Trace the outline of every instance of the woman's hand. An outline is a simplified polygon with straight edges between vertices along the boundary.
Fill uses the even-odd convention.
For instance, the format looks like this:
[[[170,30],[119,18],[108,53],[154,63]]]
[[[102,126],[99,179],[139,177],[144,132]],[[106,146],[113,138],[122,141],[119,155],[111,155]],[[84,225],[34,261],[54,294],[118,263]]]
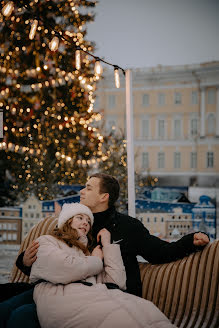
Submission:
[[[31,245],[25,250],[23,258],[23,262],[24,266],[30,267],[36,261],[37,257],[36,255],[39,247],[39,242],[37,241],[33,241]]]
[[[97,246],[93,249],[93,250],[91,254],[91,256],[96,256],[100,258],[102,261],[103,259],[103,252],[100,245],[99,245]]]
[[[97,242],[101,241],[101,243],[103,247],[107,245],[111,244],[111,234],[107,229],[103,228],[104,229],[101,229],[97,235]]]

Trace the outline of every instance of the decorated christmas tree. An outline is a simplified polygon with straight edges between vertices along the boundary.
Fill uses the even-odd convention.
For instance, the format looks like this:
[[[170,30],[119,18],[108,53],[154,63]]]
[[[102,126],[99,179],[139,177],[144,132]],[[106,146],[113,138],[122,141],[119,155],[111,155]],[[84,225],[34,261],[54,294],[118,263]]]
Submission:
[[[92,123],[101,117],[93,112],[95,82],[99,77],[94,74],[94,61],[85,51],[92,52],[92,44],[85,39],[86,33],[85,24],[95,19],[91,11],[96,2],[83,0],[79,1],[44,0],[26,1],[18,1],[1,1],[2,11],[0,15],[0,107],[4,113],[4,140],[0,144],[0,157],[3,161],[1,175],[3,179],[7,169],[13,180],[13,188],[17,195],[33,192],[42,200],[54,197],[60,184],[84,183],[89,169],[102,157],[102,137]]]

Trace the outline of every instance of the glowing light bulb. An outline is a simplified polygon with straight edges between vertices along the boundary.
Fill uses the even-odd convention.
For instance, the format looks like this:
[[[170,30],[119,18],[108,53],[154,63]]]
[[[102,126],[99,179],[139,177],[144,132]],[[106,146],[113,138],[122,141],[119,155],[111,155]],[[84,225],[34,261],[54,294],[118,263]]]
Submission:
[[[95,64],[94,70],[97,75],[101,75],[103,71],[102,65],[101,64],[99,60],[97,60]]]
[[[9,17],[11,14],[14,8],[14,3],[11,1],[10,1],[3,7],[2,12],[2,14],[7,17]]]
[[[53,38],[49,44],[49,47],[51,51],[56,51],[58,49],[59,45],[59,41],[58,37],[54,36],[56,37],[53,37]]]
[[[75,65],[77,70],[80,70],[81,66],[81,65],[80,50],[76,50],[75,55]]]
[[[31,27],[29,35],[29,39],[32,40],[33,40],[34,37],[37,29],[38,23],[39,22],[35,19],[32,24]]]
[[[120,86],[120,81],[119,72],[118,68],[115,68],[114,70],[115,84],[116,88],[119,88]]]

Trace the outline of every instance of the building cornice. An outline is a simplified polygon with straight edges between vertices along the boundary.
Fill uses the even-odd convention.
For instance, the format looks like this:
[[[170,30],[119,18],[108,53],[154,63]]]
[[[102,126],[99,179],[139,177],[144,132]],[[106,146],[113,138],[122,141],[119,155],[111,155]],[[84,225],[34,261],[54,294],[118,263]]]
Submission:
[[[205,87],[214,86],[219,84],[219,61],[213,62],[198,64],[191,65],[171,66],[160,66],[149,68],[141,68],[132,70],[133,78],[133,85],[144,84],[144,89],[165,88],[189,87],[195,87],[199,86]],[[98,89],[104,88],[105,91],[115,91],[120,92],[125,90],[125,79],[121,76],[121,88],[116,90],[114,83],[114,74],[110,71],[106,71],[103,76],[103,78],[98,84]],[[165,84],[169,83],[172,85],[166,86]]]
[[[164,140],[165,139],[157,140],[149,140],[143,139],[137,140],[136,138],[134,141],[134,145],[137,146],[151,147],[156,146],[189,146],[208,145],[218,145],[219,143],[218,138],[211,138],[205,137],[207,138],[199,138],[196,140],[187,139],[177,140],[172,140],[168,139]]]

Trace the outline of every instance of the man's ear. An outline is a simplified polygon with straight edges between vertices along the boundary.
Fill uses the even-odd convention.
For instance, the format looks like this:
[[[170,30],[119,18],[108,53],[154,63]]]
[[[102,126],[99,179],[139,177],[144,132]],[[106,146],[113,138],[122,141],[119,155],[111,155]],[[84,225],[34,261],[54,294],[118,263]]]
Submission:
[[[101,196],[101,201],[103,202],[107,202],[108,204],[109,198],[109,193],[103,193]]]

